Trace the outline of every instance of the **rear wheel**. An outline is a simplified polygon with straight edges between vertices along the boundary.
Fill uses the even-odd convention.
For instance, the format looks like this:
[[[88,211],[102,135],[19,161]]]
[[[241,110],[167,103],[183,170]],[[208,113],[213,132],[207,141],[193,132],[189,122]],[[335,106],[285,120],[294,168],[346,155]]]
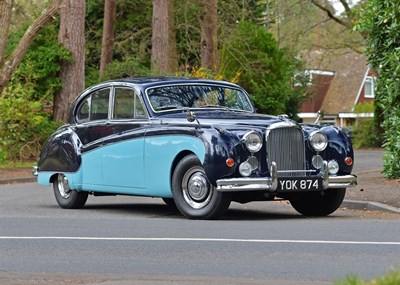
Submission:
[[[173,198],[162,198],[162,200],[163,200],[165,204],[171,208],[176,208],[176,206]]]
[[[294,209],[303,215],[308,216],[326,216],[334,212],[338,209],[342,202],[345,196],[346,188],[339,189],[332,189],[321,192],[312,192],[302,193],[292,197],[289,200]]]
[[[172,178],[172,190],[175,204],[179,211],[185,216],[192,219],[214,219],[224,214],[227,210],[231,202],[229,194],[216,191],[215,187],[209,182],[198,158],[194,155],[188,155],[179,162],[174,171]]]
[[[77,209],[82,208],[85,204],[87,200],[88,196],[88,192],[80,192],[70,189],[67,177],[63,174],[58,174],[56,178],[53,182],[53,188],[56,200],[60,207],[67,209]]]

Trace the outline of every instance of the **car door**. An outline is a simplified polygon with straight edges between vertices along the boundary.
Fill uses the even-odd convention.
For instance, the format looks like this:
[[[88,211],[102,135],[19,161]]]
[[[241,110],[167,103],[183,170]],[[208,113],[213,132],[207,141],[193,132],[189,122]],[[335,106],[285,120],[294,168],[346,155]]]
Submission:
[[[149,123],[148,117],[137,91],[133,87],[119,86],[115,86],[113,92],[113,96],[111,116],[107,124],[113,131],[113,135],[104,138],[103,143],[102,159],[103,171],[103,182],[105,186],[109,186],[110,192],[126,194],[145,194],[144,167],[144,138],[146,129]]]
[[[109,110],[112,88],[110,87],[106,87],[95,90],[87,95],[81,102],[77,109],[76,118],[77,123],[74,129],[82,144],[81,152],[82,160],[82,183],[86,189],[96,190],[98,185],[103,185],[102,164],[102,160],[103,142],[104,138],[112,135],[112,130],[107,123],[109,116]]]

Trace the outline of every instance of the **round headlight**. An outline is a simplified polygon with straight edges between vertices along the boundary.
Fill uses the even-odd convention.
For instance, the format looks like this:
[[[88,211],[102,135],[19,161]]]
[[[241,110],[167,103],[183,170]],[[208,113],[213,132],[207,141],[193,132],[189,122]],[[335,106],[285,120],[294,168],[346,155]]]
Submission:
[[[322,151],[327,147],[328,141],[328,140],[325,134],[321,132],[317,131],[316,131],[310,134],[310,143],[314,150],[317,151]]]
[[[252,153],[258,152],[261,149],[262,145],[262,140],[261,136],[257,133],[253,131],[246,133],[243,138],[244,143],[247,149]]]

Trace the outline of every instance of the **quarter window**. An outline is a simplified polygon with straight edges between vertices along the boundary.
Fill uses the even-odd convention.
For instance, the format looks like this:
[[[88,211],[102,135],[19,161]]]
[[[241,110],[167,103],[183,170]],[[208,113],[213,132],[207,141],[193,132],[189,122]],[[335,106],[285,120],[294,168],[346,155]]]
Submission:
[[[86,99],[82,101],[80,105],[77,110],[76,117],[77,121],[80,123],[97,120],[104,120],[108,119],[108,114],[110,95],[110,88],[106,88],[101,90],[96,91],[86,97]]]
[[[87,121],[89,120],[90,108],[90,97],[89,97],[82,103],[78,110],[77,114],[77,118],[78,122],[82,122]]]

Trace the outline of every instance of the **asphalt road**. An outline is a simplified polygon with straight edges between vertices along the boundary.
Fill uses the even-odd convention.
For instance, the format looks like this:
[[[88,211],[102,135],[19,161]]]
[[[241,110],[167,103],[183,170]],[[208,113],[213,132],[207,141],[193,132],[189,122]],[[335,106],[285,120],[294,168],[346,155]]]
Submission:
[[[383,169],[383,155],[384,153],[382,149],[371,150],[369,149],[365,150],[361,149],[362,150],[356,150],[354,153],[354,164],[353,173],[359,173],[375,171],[382,171]]]
[[[194,221],[185,219],[158,199],[131,197],[91,197],[83,210],[63,210],[57,206],[50,187],[43,187],[33,183],[0,186],[0,284],[98,284],[111,285],[144,284],[331,284],[335,280],[351,274],[369,279],[385,273],[394,268],[400,269],[400,220],[398,215],[378,212],[370,212],[341,209],[331,216],[324,218],[306,218],[299,215],[285,202],[259,202],[242,205],[232,204],[230,210],[220,221]]]

